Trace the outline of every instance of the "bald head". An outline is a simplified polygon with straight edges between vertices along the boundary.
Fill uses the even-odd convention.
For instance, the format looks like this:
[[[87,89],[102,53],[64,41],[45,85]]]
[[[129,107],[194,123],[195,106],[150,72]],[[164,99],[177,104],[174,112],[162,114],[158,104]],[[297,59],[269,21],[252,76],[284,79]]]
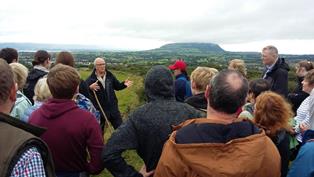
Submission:
[[[242,75],[242,74],[236,71],[232,70],[224,70],[220,72],[211,80],[210,84],[209,99],[210,107],[211,107],[217,111],[222,112],[229,114],[233,114],[236,113],[239,108],[244,105],[248,92],[248,82]]]
[[[227,75],[226,76],[226,81],[225,79],[226,84],[228,84],[232,90],[236,90],[240,89],[243,83],[243,79],[240,77],[239,77],[238,73],[234,72],[236,73],[231,73]]]

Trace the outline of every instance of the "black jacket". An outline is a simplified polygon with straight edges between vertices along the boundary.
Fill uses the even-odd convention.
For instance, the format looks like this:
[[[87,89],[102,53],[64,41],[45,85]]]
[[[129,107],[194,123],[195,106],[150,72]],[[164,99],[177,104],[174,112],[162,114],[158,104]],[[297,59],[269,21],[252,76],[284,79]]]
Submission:
[[[202,117],[203,115],[198,111],[189,105],[175,101],[174,92],[174,83],[173,78],[169,69],[163,66],[155,66],[150,70],[148,71],[145,81],[145,92],[149,102],[140,107],[132,113],[124,123],[113,133],[106,146],[104,147],[102,156],[106,168],[116,177],[131,177],[142,176],[131,166],[127,164],[121,156],[121,153],[126,150],[135,149],[138,155],[143,159],[148,171],[154,170],[156,167],[161,154],[163,145],[172,131],[172,126],[180,123],[188,119]]]
[[[87,85],[85,81],[81,79],[81,81],[79,85],[79,93],[83,94],[86,98],[90,99],[89,87]]]
[[[106,114],[111,113],[119,112],[118,107],[118,101],[115,92],[115,90],[121,90],[125,88],[124,81],[122,82],[118,81],[114,75],[109,71],[106,71],[105,90],[102,85],[103,84],[98,83],[98,84],[100,88],[96,93],[97,96],[100,103]],[[97,78],[95,73],[95,69],[94,69],[91,75],[87,78],[85,82],[88,88],[93,83],[97,81]],[[89,88],[90,92],[90,98],[94,105],[97,110],[100,110],[93,93]]]
[[[186,99],[184,102],[190,105],[199,110],[206,112],[207,108],[207,98],[206,100],[205,95],[204,93],[201,93],[194,95]]]
[[[285,130],[281,130],[280,132],[279,130],[275,137],[270,137],[276,146],[280,154],[281,158],[281,177],[286,177],[286,176],[288,172],[290,155],[290,138],[289,133]]]
[[[304,77],[297,77],[297,85],[293,93],[289,93],[288,98],[291,103],[292,103],[294,112],[296,113],[297,110],[301,104],[309,95],[309,94],[303,91],[302,90],[302,82],[304,79]]]
[[[274,66],[271,70],[270,72],[266,72],[268,70],[266,69],[264,70],[263,75],[264,77],[265,73],[266,73],[266,77],[263,78],[270,82],[271,87],[271,91],[273,91],[286,97],[287,97],[288,93],[288,77],[289,65],[286,63],[285,62],[284,58],[278,58]]]
[[[34,99],[33,101],[34,93],[34,89],[36,84],[38,80],[48,74],[47,72],[37,69],[32,69],[28,75],[25,86],[24,85],[23,91],[24,95],[34,104]]]

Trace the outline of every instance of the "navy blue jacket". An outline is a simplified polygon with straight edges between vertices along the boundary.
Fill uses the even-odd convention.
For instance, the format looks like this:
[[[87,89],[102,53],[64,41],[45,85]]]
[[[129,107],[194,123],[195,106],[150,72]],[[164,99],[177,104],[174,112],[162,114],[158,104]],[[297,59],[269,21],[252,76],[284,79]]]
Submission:
[[[180,102],[184,102],[185,99],[191,96],[192,96],[190,85],[190,82],[189,82],[184,74],[180,74],[176,76],[175,85],[175,96],[176,100]]]

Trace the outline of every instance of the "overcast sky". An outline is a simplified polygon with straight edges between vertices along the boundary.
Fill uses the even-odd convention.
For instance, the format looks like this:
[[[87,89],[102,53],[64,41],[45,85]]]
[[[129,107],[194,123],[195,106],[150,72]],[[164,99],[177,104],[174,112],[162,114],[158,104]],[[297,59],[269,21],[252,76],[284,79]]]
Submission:
[[[0,42],[24,42],[47,43],[98,45],[104,48],[116,49],[139,50],[157,48],[166,43],[179,42],[209,42],[216,43],[226,50],[233,51],[260,51],[263,46],[272,44],[278,47],[280,53],[301,54],[314,54],[314,0],[308,0],[122,0],[20,0],[7,0],[0,3]]]

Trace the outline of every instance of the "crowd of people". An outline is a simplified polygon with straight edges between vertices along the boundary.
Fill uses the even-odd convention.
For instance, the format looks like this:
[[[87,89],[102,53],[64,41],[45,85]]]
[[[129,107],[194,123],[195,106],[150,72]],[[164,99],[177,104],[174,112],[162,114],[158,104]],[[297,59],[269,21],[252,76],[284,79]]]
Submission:
[[[261,57],[265,68],[259,79],[249,80],[244,60],[238,59],[231,60],[224,70],[219,71],[214,68],[199,66],[188,75],[187,64],[182,58],[167,67],[160,65],[153,66],[145,75],[144,88],[147,102],[130,113],[124,121],[121,116],[115,91],[130,88],[134,82],[127,79],[121,82],[107,69],[105,58],[95,58],[93,71],[87,79],[83,80],[75,67],[75,58],[70,52],[64,51],[58,53],[53,64],[51,56],[46,50],[39,50],[34,55],[33,66],[30,70],[19,62],[18,51],[12,48],[3,48],[0,53],[0,176],[38,176],[81,177],[98,174],[105,168],[115,177],[190,177],[194,176],[271,177],[303,177],[312,176],[314,168],[314,66],[311,61],[301,61],[296,64],[296,77],[297,83],[292,93],[288,89],[288,73],[290,69],[284,58],[280,58],[277,48],[271,45],[262,48]],[[127,162],[121,154],[127,150],[135,150],[144,163],[141,169],[137,170]],[[108,123],[115,129],[105,145],[104,134]]]

